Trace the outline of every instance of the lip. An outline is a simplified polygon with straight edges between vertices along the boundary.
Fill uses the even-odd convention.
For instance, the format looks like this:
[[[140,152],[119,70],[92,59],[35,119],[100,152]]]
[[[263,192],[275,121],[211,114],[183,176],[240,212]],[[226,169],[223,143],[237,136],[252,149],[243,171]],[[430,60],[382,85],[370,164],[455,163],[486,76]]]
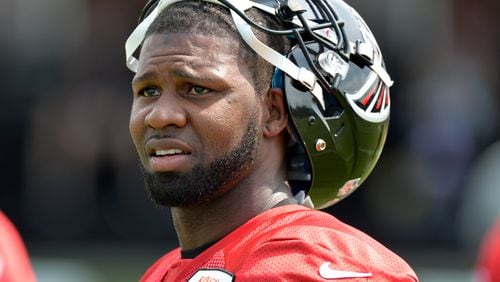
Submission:
[[[147,140],[145,144],[145,149],[146,155],[150,170],[154,172],[182,171],[188,168],[191,161],[192,155],[192,151],[189,145],[182,141],[177,139],[167,138],[158,138],[154,137]],[[172,149],[180,149],[183,153],[171,155],[160,156],[156,156],[155,153],[158,150],[169,150]]]

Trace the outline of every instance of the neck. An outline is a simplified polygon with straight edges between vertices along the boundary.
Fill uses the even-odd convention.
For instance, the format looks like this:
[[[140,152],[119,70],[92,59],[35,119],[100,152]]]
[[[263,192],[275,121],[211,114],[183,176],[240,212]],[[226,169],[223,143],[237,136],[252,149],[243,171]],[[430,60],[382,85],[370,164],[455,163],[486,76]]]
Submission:
[[[286,180],[286,165],[284,159],[284,151],[280,149],[276,155],[276,148],[282,148],[283,139],[272,139],[268,145],[263,144],[256,160],[252,168],[243,172],[224,187],[223,192],[217,197],[190,207],[176,207],[172,208],[173,221],[182,251],[196,248],[218,240],[222,238],[252,218],[272,208],[285,199],[294,200],[291,190]]]
[[[238,187],[234,187],[223,195],[213,200],[191,207],[186,208],[182,207],[176,207],[172,208],[173,221],[182,250],[189,250],[220,239],[255,216],[272,208],[285,199],[294,199],[286,182],[280,181],[281,182],[264,184],[257,187],[253,185],[246,185],[240,182]],[[267,199],[263,202],[261,199]]]

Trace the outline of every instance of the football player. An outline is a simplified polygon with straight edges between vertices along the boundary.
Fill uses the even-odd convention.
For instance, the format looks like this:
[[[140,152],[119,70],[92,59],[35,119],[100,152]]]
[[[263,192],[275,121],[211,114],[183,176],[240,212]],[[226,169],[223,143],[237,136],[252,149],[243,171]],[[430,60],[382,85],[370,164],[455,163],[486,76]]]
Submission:
[[[126,42],[126,64],[135,74],[132,83],[134,96],[130,120],[130,132],[140,158],[147,189],[158,205],[170,207],[180,246],[157,260],[142,277],[144,281],[319,281],[331,279],[381,281],[417,281],[416,275],[404,260],[364,233],[319,210],[335,203],[352,193],[367,177],[378,160],[386,138],[391,104],[389,91],[392,81],[386,70],[381,52],[372,33],[356,11],[341,0],[267,1],[227,0],[194,1],[152,0],[146,4],[138,25]]]

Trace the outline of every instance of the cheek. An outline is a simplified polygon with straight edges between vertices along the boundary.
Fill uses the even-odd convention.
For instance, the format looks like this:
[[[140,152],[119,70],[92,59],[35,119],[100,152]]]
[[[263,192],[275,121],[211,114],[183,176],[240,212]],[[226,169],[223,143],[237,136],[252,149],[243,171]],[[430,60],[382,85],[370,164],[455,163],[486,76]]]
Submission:
[[[216,151],[223,151],[228,148],[232,146],[234,142],[233,140],[238,134],[235,129],[235,126],[233,117],[227,116],[220,112],[218,114],[205,117],[202,117],[207,121],[203,126],[204,135],[206,136],[206,143],[207,149],[209,148]]]
[[[139,150],[139,144],[141,144],[142,137],[144,132],[144,120],[142,115],[133,106],[130,114],[129,125],[129,131],[132,139],[137,149]]]
[[[231,103],[226,103],[218,109],[215,114],[209,114],[199,113],[204,116],[200,118],[208,122],[203,127],[206,138],[206,147],[216,152],[223,153],[228,152],[238,146],[247,130],[250,118],[254,118],[255,116],[251,114],[254,107],[247,104]]]

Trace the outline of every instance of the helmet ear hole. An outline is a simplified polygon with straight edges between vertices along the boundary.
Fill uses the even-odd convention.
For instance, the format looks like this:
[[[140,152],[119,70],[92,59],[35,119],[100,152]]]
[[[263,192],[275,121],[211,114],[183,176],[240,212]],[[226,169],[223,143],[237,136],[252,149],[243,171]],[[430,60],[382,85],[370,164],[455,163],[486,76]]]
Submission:
[[[341,115],[344,111],[344,109],[336,97],[330,93],[326,93],[324,96],[325,105],[325,109],[324,114],[325,118],[337,117]]]

